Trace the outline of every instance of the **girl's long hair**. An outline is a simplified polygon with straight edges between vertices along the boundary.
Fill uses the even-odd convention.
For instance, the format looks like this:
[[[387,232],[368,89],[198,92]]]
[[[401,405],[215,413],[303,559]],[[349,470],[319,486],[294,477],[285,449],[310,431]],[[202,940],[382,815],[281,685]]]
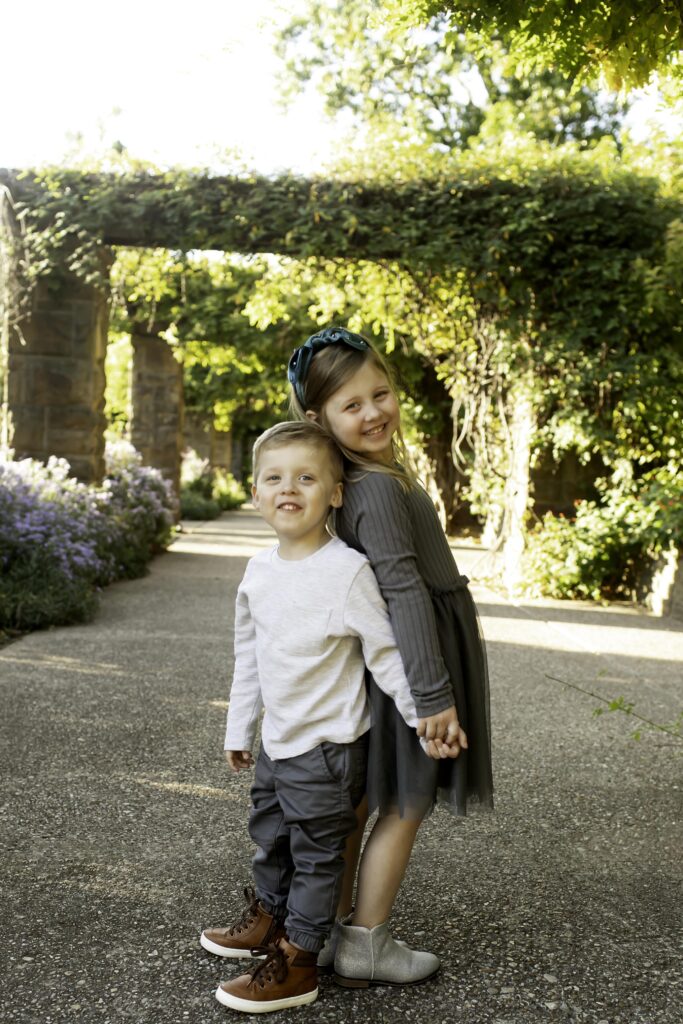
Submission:
[[[368,361],[387,377],[389,386],[396,396],[396,387],[394,377],[388,364],[381,354],[369,343],[369,350],[361,351],[342,344],[330,345],[316,352],[312,359],[304,385],[305,407],[301,404],[292,388],[290,392],[290,412],[293,419],[309,419],[308,413],[313,413],[318,423],[332,434],[324,414],[324,407],[335,392]],[[372,460],[337,443],[344,456],[347,470],[355,476],[357,472],[381,472],[396,478],[405,488],[417,484],[417,477],[408,454],[400,425],[392,440],[393,462],[389,464]]]

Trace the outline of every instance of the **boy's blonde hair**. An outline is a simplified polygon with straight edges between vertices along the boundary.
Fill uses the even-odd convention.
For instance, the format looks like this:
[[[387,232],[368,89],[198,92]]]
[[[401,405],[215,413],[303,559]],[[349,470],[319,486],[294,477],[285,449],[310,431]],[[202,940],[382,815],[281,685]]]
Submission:
[[[277,424],[262,433],[254,443],[252,453],[252,477],[255,484],[258,473],[260,460],[265,451],[275,448],[282,448],[295,444],[304,444],[326,454],[335,483],[343,481],[344,469],[342,453],[334,438],[316,422],[304,418],[296,421],[285,421]]]

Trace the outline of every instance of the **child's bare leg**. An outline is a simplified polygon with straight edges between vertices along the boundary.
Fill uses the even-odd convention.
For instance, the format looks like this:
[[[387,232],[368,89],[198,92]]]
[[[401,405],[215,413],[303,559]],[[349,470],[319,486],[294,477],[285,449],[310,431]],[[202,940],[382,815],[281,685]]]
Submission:
[[[367,795],[356,809],[356,816],[358,823],[356,830],[348,837],[344,854],[345,868],[337,914],[339,918],[345,917],[351,912],[353,905],[353,891],[363,835],[368,815]]]
[[[387,921],[391,913],[394,901],[406,870],[421,820],[402,818],[396,813],[378,818],[365,845],[359,868],[357,897],[353,920],[354,925],[370,929]]]
[[[397,814],[390,814],[377,819],[361,857],[356,905],[352,926],[339,925],[339,938],[334,959],[335,979],[339,985],[351,987],[366,987],[372,983],[402,985],[425,981],[438,971],[440,964],[438,957],[429,952],[413,949],[404,943],[395,941],[389,932],[388,919],[410,857],[420,820],[403,819]]]

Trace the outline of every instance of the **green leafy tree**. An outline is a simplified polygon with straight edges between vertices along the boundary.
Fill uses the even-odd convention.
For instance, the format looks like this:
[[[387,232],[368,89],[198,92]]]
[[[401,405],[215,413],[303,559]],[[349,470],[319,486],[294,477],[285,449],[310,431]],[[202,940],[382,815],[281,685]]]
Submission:
[[[624,106],[608,95],[599,95],[586,86],[572,90],[568,79],[557,71],[544,68],[533,74],[514,75],[510,61],[498,43],[476,52],[464,34],[449,30],[446,17],[436,15],[423,29],[409,30],[399,38],[375,22],[369,24],[366,0],[310,0],[306,11],[292,20],[281,32],[277,49],[284,62],[282,76],[285,98],[312,84],[319,90],[331,115],[347,114],[358,127],[400,125],[405,133],[426,141],[442,151],[461,148],[478,135],[489,109],[500,103],[499,120],[554,144],[571,139],[586,145],[607,134],[617,137]]]
[[[520,481],[531,449],[600,454],[608,467],[625,457],[644,475],[671,465],[670,451],[680,450],[680,424],[672,397],[681,386],[675,345],[680,338],[680,252],[675,220],[680,218],[675,171],[665,168],[666,189],[628,170],[608,138],[583,151],[573,142],[554,147],[523,132],[499,131],[488,110],[475,144],[442,152],[426,138],[408,140],[387,120],[367,153],[347,148],[329,180],[210,179],[184,174],[121,181],[88,179],[84,196],[77,175],[51,175],[41,225],[57,212],[79,238],[105,217],[104,239],[111,240],[131,209],[154,234],[160,222],[178,230],[182,243],[232,245],[245,251],[289,252],[299,257],[285,269],[269,260],[216,261],[163,252],[160,267],[131,266],[124,294],[125,316],[142,332],[164,333],[188,359],[189,389],[213,416],[223,413],[236,425],[279,414],[287,354],[313,328],[334,318],[375,334],[402,364],[413,400],[415,428],[426,444],[458,441],[471,492],[484,512],[495,501],[510,509],[515,472]],[[258,312],[262,283],[275,277],[263,318]],[[61,254],[57,243],[49,250],[50,264]],[[654,394],[659,412],[648,414]]]
[[[520,410],[531,419],[527,459],[549,451],[556,461],[571,452],[586,462],[598,456],[608,468],[623,459],[643,459],[641,473],[667,462],[670,450],[682,444],[675,397],[678,377],[676,347],[681,327],[677,221],[665,232],[667,204],[654,202],[654,186],[620,168],[613,146],[605,144],[586,154],[569,145],[558,149],[522,137],[517,144],[494,138],[490,146],[432,160],[446,188],[449,166],[481,183],[481,194],[461,211],[464,218],[478,201],[491,211],[490,234],[472,228],[472,250],[458,249],[459,266],[430,266],[428,261],[342,261],[317,259],[290,262],[258,282],[247,311],[263,325],[287,316],[290,302],[306,305],[314,324],[340,319],[383,340],[399,362],[405,359],[416,429],[443,484],[454,444],[460,453],[455,496],[444,502],[452,515],[463,495],[462,473],[467,474],[469,495],[479,513],[488,516],[502,537],[506,528],[505,512],[512,490],[511,469],[524,461],[516,436],[525,433]],[[420,147],[387,156],[385,149],[363,159],[381,175],[408,174],[419,165]],[[499,152],[512,183],[524,184],[524,202],[518,205],[510,194],[485,183]],[[452,215],[434,203],[429,209],[436,245],[452,229]],[[347,182],[355,164],[349,156],[339,172]],[[440,456],[433,453],[436,440],[443,442]]]
[[[447,313],[438,303],[439,286],[433,282],[430,301],[428,283],[408,268],[395,262],[357,261],[311,258],[304,261],[281,259],[270,264],[268,273],[257,282],[246,310],[254,326],[262,329],[306,315],[308,324],[302,324],[301,338],[332,322],[341,323],[374,338],[375,344],[389,356],[397,375],[410,440],[417,457],[422,450],[426,456],[420,468],[429,478],[446,527],[451,529],[470,521],[463,506],[462,491],[465,481],[452,460],[453,423],[451,417],[451,403],[447,383],[427,344],[427,335],[433,332],[437,315],[441,319],[451,341],[461,334],[461,318],[446,319]],[[440,279],[442,293],[445,279]]]
[[[523,70],[553,67],[572,79],[592,80],[600,69],[612,88],[644,86],[656,71],[672,74],[680,81],[683,65],[680,56],[683,45],[683,12],[679,0],[659,0],[650,4],[637,0],[547,0],[382,0],[374,5],[377,22],[389,21],[396,32],[402,34],[418,26],[426,25],[435,17],[449,16],[453,34],[467,33],[478,42],[480,50],[485,51],[493,40],[502,40]]]
[[[300,336],[293,325],[280,324],[277,329],[258,330],[250,325],[243,311],[256,283],[267,269],[263,260],[227,255],[219,258],[161,250],[120,249],[112,272],[115,300],[112,318],[112,331],[163,336],[174,348],[183,368],[186,409],[210,419],[219,430],[233,430],[237,436],[246,436],[271,424],[283,413],[287,398],[285,370],[288,354]]]
[[[330,4],[312,0],[305,14],[286,27],[280,42],[290,92],[312,83],[323,93],[329,114],[347,113],[363,132],[363,148],[341,146],[330,161],[334,173],[346,181],[362,175],[381,180],[409,180],[431,175],[444,182],[463,173],[463,147],[487,151],[465,157],[470,173],[497,163],[514,178],[553,163],[552,147],[573,140],[570,162],[578,149],[610,135],[616,139],[622,107],[585,87],[573,90],[566,78],[549,70],[518,77],[510,73],[511,64],[499,44],[476,56],[466,36],[449,30],[445,17],[436,17],[423,29],[392,36],[375,20],[368,24],[367,5],[360,2]],[[547,367],[535,355],[546,312],[527,326],[524,311],[536,298],[515,279],[514,264],[546,266],[548,257],[529,236],[548,215],[547,199],[527,203],[520,220],[501,199],[496,208],[499,227],[496,240],[477,238],[479,263],[491,265],[491,275],[454,269],[428,272],[418,262],[382,265],[371,274],[366,264],[354,263],[351,273],[361,298],[355,308],[359,323],[376,313],[375,330],[403,336],[403,349],[410,347],[431,370],[422,380],[425,398],[418,408],[418,425],[451,520],[462,494],[462,473],[453,467],[452,448],[458,448],[460,470],[470,475],[469,494],[480,513],[499,518],[515,456],[512,429],[520,399],[527,409],[528,382],[520,392],[519,381],[533,380],[538,391],[547,386]],[[502,237],[517,236],[509,251],[509,277],[504,283],[497,273],[508,258],[498,248]],[[543,415],[544,403],[533,399],[528,407]],[[554,281],[542,286],[560,295]],[[390,278],[401,279],[401,288],[393,288]],[[579,318],[577,328],[586,330],[585,321]],[[555,349],[544,334],[543,345]],[[595,310],[604,308],[604,293]],[[553,309],[556,324],[563,315]]]

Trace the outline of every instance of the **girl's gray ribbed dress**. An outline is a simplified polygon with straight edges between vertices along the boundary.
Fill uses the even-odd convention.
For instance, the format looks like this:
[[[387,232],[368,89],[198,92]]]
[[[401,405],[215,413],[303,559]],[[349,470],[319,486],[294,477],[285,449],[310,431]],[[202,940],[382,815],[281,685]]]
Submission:
[[[336,512],[335,527],[341,539],[367,556],[377,577],[390,617],[420,718],[437,713],[454,703],[470,745],[455,759],[434,760],[425,756],[415,732],[406,725],[394,705],[368,677],[372,713],[368,775],[369,809],[422,817],[430,811],[437,799],[458,815],[465,814],[469,802],[493,806],[488,678],[485,652],[476,610],[464,576],[459,573],[431,500],[421,487],[404,488],[398,480],[387,474],[369,471],[345,484],[343,506]]]

